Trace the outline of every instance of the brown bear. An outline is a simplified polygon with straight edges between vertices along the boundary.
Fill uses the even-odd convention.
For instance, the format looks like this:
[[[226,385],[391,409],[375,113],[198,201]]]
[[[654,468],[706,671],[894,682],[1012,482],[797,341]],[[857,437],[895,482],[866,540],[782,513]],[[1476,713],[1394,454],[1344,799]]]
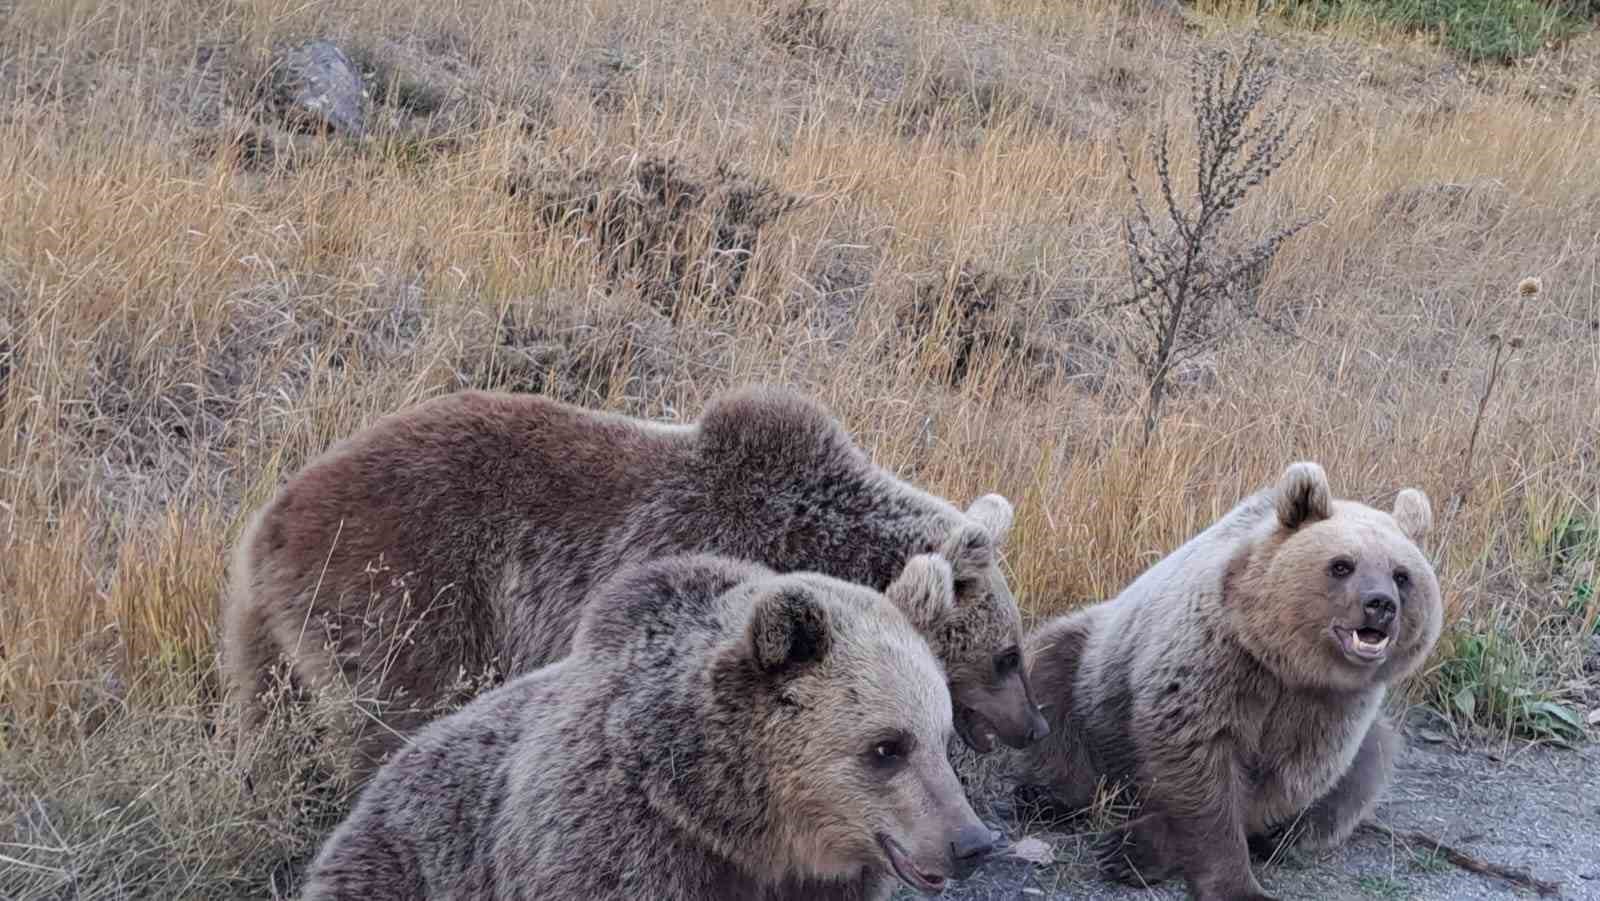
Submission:
[[[1115,598],[1041,624],[1029,637],[1030,674],[1052,727],[1050,737],[1021,753],[1021,788],[1065,810],[1083,810],[1101,786],[1132,788],[1136,815],[1101,847],[1100,865],[1106,876],[1142,885],[1180,874],[1200,900],[1267,899],[1250,868],[1249,843],[1291,828],[1306,847],[1340,844],[1374,806],[1391,773],[1398,737],[1380,715],[1387,687],[1416,670],[1430,652],[1441,630],[1442,604],[1434,569],[1416,544],[1431,526],[1431,506],[1422,491],[1401,490],[1390,514],[1353,501],[1332,499],[1325,473],[1315,462],[1290,465],[1274,487],[1259,491],[1137,578]]]
[[[371,779],[349,817],[329,838],[311,866],[302,901],[400,901],[404,899],[668,899],[672,901],[884,899],[898,880],[919,891],[933,892],[973,871],[1001,841],[970,808],[946,754],[954,723],[945,677],[920,632],[948,614],[953,595],[951,568],[935,554],[913,557],[885,595],[817,573],[778,574],[755,564],[705,554],[659,559],[624,570],[597,588],[565,658],[490,691],[423,729]]]
[[[309,463],[252,517],[234,552],[224,612],[223,664],[248,732],[264,719],[260,697],[281,654],[289,660],[296,687],[351,692],[361,709],[340,703],[353,736],[358,779],[420,724],[474,694],[469,680],[491,672],[514,677],[565,656],[588,590],[625,565],[672,554],[706,552],[757,562],[779,571],[813,570],[881,591],[913,555],[940,550],[954,563],[956,607],[928,636],[951,681],[959,734],[980,753],[992,749],[994,737],[1019,748],[1048,729],[1031,696],[1022,663],[1020,613],[996,560],[1014,513],[1001,495],[982,495],[965,512],[874,465],[829,412],[799,392],[753,385],[715,397],[695,424],[671,425],[584,409],[532,395],[465,391],[427,401],[382,419]]]

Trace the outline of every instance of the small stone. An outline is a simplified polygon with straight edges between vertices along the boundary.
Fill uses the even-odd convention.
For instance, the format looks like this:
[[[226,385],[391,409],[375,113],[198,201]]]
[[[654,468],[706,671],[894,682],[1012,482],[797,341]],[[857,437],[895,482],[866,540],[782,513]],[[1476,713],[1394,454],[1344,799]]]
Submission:
[[[316,40],[292,48],[282,55],[275,68],[275,103],[288,124],[317,131],[329,130],[357,138],[365,136],[370,108],[370,97],[361,76],[346,54],[334,43],[324,40]]]
[[[1041,866],[1055,863],[1055,852],[1053,847],[1046,842],[1035,837],[1028,837],[1015,842],[1008,850],[1008,856]]]

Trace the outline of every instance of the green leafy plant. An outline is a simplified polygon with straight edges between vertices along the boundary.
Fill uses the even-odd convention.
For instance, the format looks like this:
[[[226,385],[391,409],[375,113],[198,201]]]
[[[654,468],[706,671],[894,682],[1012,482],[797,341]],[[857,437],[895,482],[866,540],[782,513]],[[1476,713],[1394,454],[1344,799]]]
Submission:
[[[1468,61],[1510,63],[1529,56],[1549,44],[1566,39],[1587,27],[1585,21],[1594,14],[1587,0],[1548,3],[1537,0],[1270,0],[1262,6],[1316,27],[1355,18],[1394,24],[1411,31],[1437,33],[1445,46]]]
[[[1561,514],[1548,529],[1535,530],[1535,551],[1547,564],[1556,583],[1558,592],[1565,598],[1565,612],[1574,622],[1579,634],[1600,634],[1600,601],[1597,597],[1600,580],[1600,526],[1592,513],[1580,508]]]
[[[1583,740],[1587,732],[1582,715],[1538,684],[1536,674],[1543,671],[1519,643],[1499,629],[1479,631],[1464,623],[1446,638],[1450,650],[1436,681],[1436,707],[1463,723],[1526,738],[1568,744]]]

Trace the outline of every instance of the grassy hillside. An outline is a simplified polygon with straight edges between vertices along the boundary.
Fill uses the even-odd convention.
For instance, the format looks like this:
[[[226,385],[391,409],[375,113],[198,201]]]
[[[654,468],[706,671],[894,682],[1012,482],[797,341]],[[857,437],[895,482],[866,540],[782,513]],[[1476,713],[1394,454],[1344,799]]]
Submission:
[[[117,4],[10,3],[0,37],[0,897],[232,897],[281,894],[342,804],[339,790],[296,768],[270,783],[242,784],[215,710],[215,610],[226,552],[248,510],[322,447],[402,405],[464,386],[514,388],[649,416],[689,419],[717,389],[749,380],[785,381],[816,393],[887,466],[957,501],[1003,491],[1020,511],[1006,559],[1019,597],[1035,616],[1105,597],[1294,458],[1318,459],[1340,493],[1385,506],[1407,485],[1429,492],[1450,624],[1433,663],[1408,689],[1468,730],[1567,739],[1594,706],[1600,541],[1600,177],[1593,41],[1583,36],[1507,67],[1484,67],[1387,19],[1267,17],[1265,51],[1305,140],[1284,167],[1246,197],[1222,238],[1243,247],[1310,213],[1323,214],[1218,302],[1144,446],[1143,320],[1132,310],[1124,217],[1133,213],[1119,140],[1147,193],[1158,183],[1147,138],[1170,127],[1181,194],[1194,167],[1187,74],[1197,49],[1243,50],[1250,21],[1220,6],[1187,17],[1054,0],[623,0],[483,3],[132,0]],[[313,36],[334,39],[364,72],[373,105],[364,138],[298,132],[272,107],[281,50]],[[272,735],[246,750],[267,759],[294,736]]]

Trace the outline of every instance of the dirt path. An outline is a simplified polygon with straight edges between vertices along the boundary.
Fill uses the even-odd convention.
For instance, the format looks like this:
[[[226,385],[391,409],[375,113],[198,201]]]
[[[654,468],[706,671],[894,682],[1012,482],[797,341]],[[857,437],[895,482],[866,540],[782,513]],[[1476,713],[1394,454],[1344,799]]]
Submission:
[[[1398,832],[1420,831],[1485,862],[1523,870],[1538,879],[1560,883],[1561,899],[1600,899],[1600,746],[1573,751],[1531,746],[1480,747],[1462,750],[1411,740],[1376,820]],[[1256,863],[1255,869],[1265,888],[1281,898],[1350,901],[1365,899],[1448,901],[1537,896],[1488,876],[1467,872],[1445,861],[1429,846],[1415,847],[1365,829],[1342,849],[1317,855],[1290,852],[1272,864]],[[1181,884],[1173,883],[1147,889],[1124,888],[1095,878],[1083,836],[1037,834],[1054,849],[1055,864],[1040,866],[1014,859],[992,863],[971,880],[948,888],[943,897],[952,901],[1181,901],[1187,897]],[[1024,836],[1011,821],[1004,822],[1013,839]]]

